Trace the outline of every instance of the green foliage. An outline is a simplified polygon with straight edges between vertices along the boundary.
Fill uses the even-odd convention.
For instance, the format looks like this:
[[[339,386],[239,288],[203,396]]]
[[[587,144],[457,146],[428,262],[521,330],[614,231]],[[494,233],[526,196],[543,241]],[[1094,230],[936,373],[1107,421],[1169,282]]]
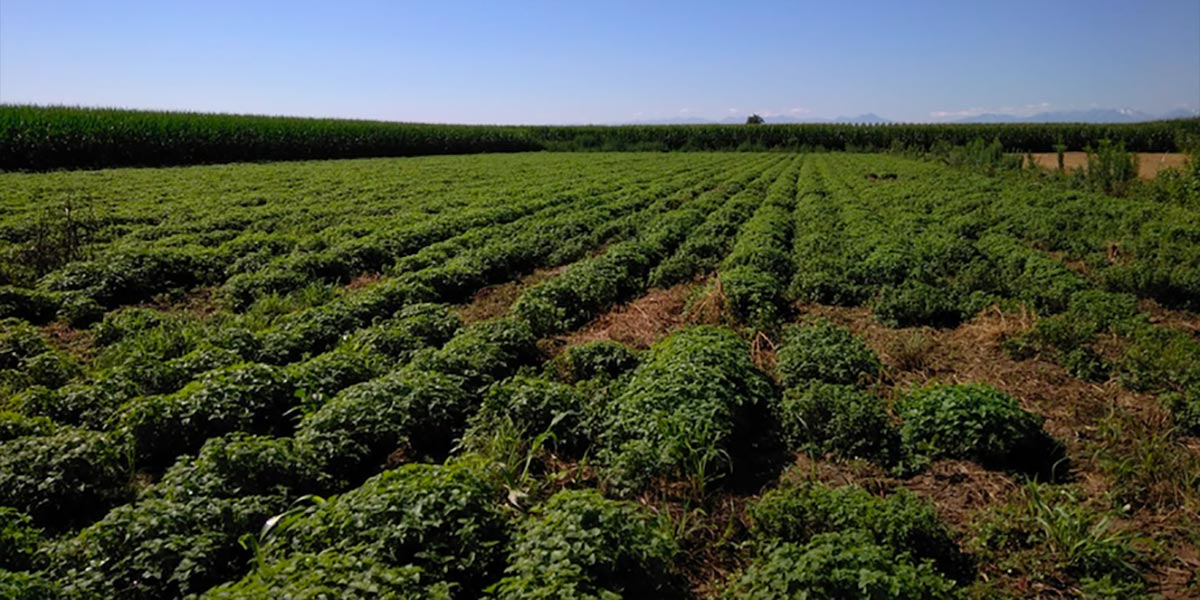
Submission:
[[[964,582],[974,577],[971,562],[959,549],[948,529],[939,519],[932,505],[902,488],[887,498],[880,498],[857,486],[831,488],[815,481],[793,484],[786,484],[767,493],[749,508],[755,537],[764,548],[783,542],[802,544],[821,534],[843,531],[863,531],[877,544],[887,547],[897,554],[910,554],[918,561],[931,560],[942,574]]]
[[[827,321],[818,321],[810,325],[786,328],[777,355],[776,376],[782,386],[790,388],[812,380],[849,385],[859,385],[873,381],[880,373],[882,366],[878,356],[861,340],[855,337],[849,330]]]
[[[39,573],[34,573],[19,571],[8,571],[0,568],[0,597],[10,600],[44,600],[58,596],[58,587]]]
[[[409,305],[398,311],[394,318],[357,331],[345,341],[342,345],[385,355],[398,362],[406,361],[416,351],[424,347],[441,345],[450,340],[463,324],[449,306],[442,304],[418,303]]]
[[[81,384],[70,384],[56,390],[51,390],[43,386],[30,387],[10,401],[13,410],[32,416],[46,417],[60,423],[96,429],[104,429],[119,408],[138,393],[136,385],[123,378],[111,377],[100,379],[91,385]]]
[[[370,555],[360,555],[356,548],[331,550],[314,553],[295,553],[284,559],[260,566],[255,572],[239,581],[218,586],[199,596],[203,600],[259,600],[267,598],[286,598],[290,600],[325,600],[333,598],[348,600],[369,600],[382,597],[398,600],[449,600],[453,597],[450,584],[434,581],[420,568],[409,565],[398,567],[389,566]]]
[[[34,565],[35,555],[42,541],[42,531],[34,525],[32,518],[13,508],[0,506],[0,571],[21,571],[30,570]]]
[[[726,329],[703,326],[683,330],[655,344],[607,412],[606,422],[603,426],[601,459],[612,467],[612,477],[619,488],[635,490],[656,477],[687,478],[698,491],[730,472],[753,477],[753,458],[761,459],[769,451],[763,429],[766,413],[775,395],[770,382],[753,366],[748,345]]]
[[[593,490],[570,490],[560,492],[534,510],[534,515],[524,520],[514,542],[505,577],[493,588],[496,598],[528,599],[659,598],[682,597],[682,580],[673,572],[673,561],[679,551],[674,542],[653,516],[636,504],[606,499]]]
[[[1072,295],[1069,307],[1064,313],[1038,320],[1033,329],[1024,334],[1005,340],[1004,345],[1009,354],[1017,358],[1028,358],[1035,354],[1041,354],[1056,360],[1075,376],[1094,381],[1104,381],[1113,367],[1100,356],[1095,347],[1096,336],[1102,333],[1135,333],[1144,330],[1145,317],[1137,311],[1137,298],[1128,294],[1120,294],[1096,290],[1083,290]]]
[[[259,433],[286,432],[291,428],[287,413],[296,403],[294,385],[282,369],[260,364],[243,364],[209,372],[174,394],[138,398],[125,406],[119,419],[120,428],[131,436],[138,463],[151,468],[161,468],[170,464],[177,456],[199,450],[208,438],[235,432]]]
[[[912,598],[949,599],[962,597],[953,582],[939,575],[929,562],[915,563],[910,556],[878,544],[861,531],[818,534],[805,544],[785,543],[771,549],[754,563],[736,580],[725,596],[732,599],[776,598],[801,600],[815,598],[908,599]]]
[[[904,444],[910,453],[929,458],[956,458],[976,461],[987,468],[1012,470],[1030,475],[1063,476],[1066,466],[1055,464],[1065,455],[1062,446],[1042,430],[1042,419],[1035,414],[1024,411],[1012,397],[985,384],[961,384],[957,385],[937,385],[916,390],[902,397],[895,406],[897,414],[903,421],[900,429]]]
[[[847,458],[862,458],[888,464],[899,459],[899,436],[880,399],[854,387],[811,380],[786,391],[779,403],[778,420],[788,447],[818,457],[831,452]]]
[[[877,318],[883,323],[893,327],[906,327],[924,325],[939,327],[953,327],[958,325],[968,316],[964,310],[965,300],[953,289],[934,286],[918,282],[907,282],[903,285],[896,287],[889,286],[882,288],[872,307]]]
[[[598,150],[617,151],[720,150],[782,148],[794,150],[817,147],[840,150],[869,147],[887,148],[897,141],[926,150],[939,142],[956,145],[975,143],[986,154],[982,139],[994,139],[1013,151],[1053,151],[1054,145],[1064,140],[1071,147],[1082,147],[1099,139],[1118,138],[1136,151],[1161,152],[1176,150],[1176,131],[1196,131],[1194,120],[1128,124],[988,124],[971,125],[885,124],[764,124],[689,126],[506,126],[438,125],[346,120],[19,105],[0,105],[0,129],[9,133],[0,145],[0,170],[39,170],[174,165],[239,161],[269,161],[543,150],[578,151]]]
[[[51,547],[49,572],[60,582],[67,597],[125,600],[155,600],[199,593],[214,585],[241,575],[251,557],[238,543],[239,537],[258,531],[265,520],[285,505],[278,500],[257,495],[233,499],[201,497],[177,500],[150,498],[115,508],[100,521],[83,530],[75,537],[62,540]]]
[[[39,284],[42,289],[53,292],[76,292],[106,309],[151,299],[158,294],[174,292],[207,283],[214,283],[217,276],[217,266],[212,252],[198,246],[194,247],[150,249],[139,250],[133,248],[114,250],[106,254],[103,261],[73,262],[43,278]]]
[[[63,429],[50,435],[24,437],[0,443],[0,506],[14,507],[30,515],[38,525],[56,531],[90,521],[130,495],[129,481],[131,475],[125,449],[119,440],[107,434],[83,430]]]
[[[1170,393],[1165,396],[1166,406],[1171,412],[1174,425],[1182,432],[1187,435],[1200,436],[1200,382],[1197,382],[1187,389],[1181,392]]]
[[[761,329],[767,329],[777,322],[784,307],[784,303],[781,292],[782,285],[778,279],[766,272],[748,267],[741,267],[723,271],[720,275],[721,285],[733,316],[740,321]]]
[[[324,471],[353,482],[377,470],[393,452],[398,452],[403,459],[442,458],[447,455],[455,438],[463,432],[473,401],[464,391],[462,379],[454,376],[413,369],[405,369],[380,378],[347,388],[301,422],[296,433],[297,440],[313,449]]]
[[[334,550],[376,560],[382,565],[396,567],[411,564],[421,568],[435,578],[456,584],[456,595],[476,598],[484,585],[499,578],[509,537],[507,521],[499,506],[500,490],[484,476],[479,465],[467,461],[450,463],[444,466],[419,464],[405,465],[367,480],[362,486],[315,506],[273,534],[265,549],[270,564],[294,554]]]
[[[0,285],[0,319],[15,318],[37,324],[43,324],[53,319],[58,309],[58,304],[52,295],[40,291],[6,285]]]
[[[1128,192],[1130,183],[1136,180],[1138,175],[1138,158],[1135,153],[1127,151],[1123,142],[1114,143],[1106,138],[1098,141],[1096,147],[1087,147],[1087,159],[1086,180],[1090,186],[1107,194],[1123,196]]]
[[[487,126],[427,125],[370,121],[171,112],[8,105],[0,106],[0,129],[9,132],[0,146],[0,170],[20,169],[97,168],[124,166],[155,166],[240,161],[334,159],[370,156],[403,156],[537,150],[541,146],[522,128]]]
[[[570,346],[554,360],[553,366],[557,375],[568,384],[597,378],[614,379],[635,368],[639,362],[637,355],[628,347],[621,343],[605,340],[598,340]]]
[[[1185,389],[1200,382],[1200,343],[1186,333],[1162,328],[1149,328],[1138,331],[1121,357],[1117,366],[1119,379],[1126,385],[1134,390],[1159,392]]]
[[[438,351],[416,356],[413,361],[414,367],[461,377],[469,389],[480,389],[514,372],[518,368],[532,363],[538,354],[533,333],[523,321],[504,318],[475,324],[462,330]]]
[[[387,373],[390,361],[380,355],[365,351],[358,351],[339,348],[299,363],[294,363],[286,368],[290,378],[295,384],[298,393],[302,395],[302,406],[306,413],[314,412],[340,391],[355,384],[364,382]]]
[[[983,558],[1035,580],[1051,578],[1060,579],[1063,574],[1094,590],[1119,588],[1121,592],[1116,597],[1137,597],[1144,589],[1144,582],[1138,567],[1142,555],[1134,544],[1136,538],[1114,526],[1112,518],[1085,507],[1069,489],[1062,489],[1031,483],[1026,487],[1026,497],[1018,502],[995,509],[980,522],[973,543]]]
[[[11,411],[0,411],[0,443],[27,436],[42,436],[51,434],[56,428],[55,423],[46,417],[35,416],[31,417]]]
[[[314,493],[326,493],[331,487],[330,477],[319,470],[319,463],[308,448],[291,438],[233,434],[226,436],[208,439],[196,457],[188,456],[182,457],[166,471],[161,480],[146,490],[143,495],[181,501],[197,497],[234,499],[246,496],[296,496]]]
[[[4,319],[0,324],[0,403],[34,385],[57,389],[82,373],[79,365],[68,356],[51,348],[36,328],[16,319]]]
[[[527,439],[548,432],[552,436],[549,441],[551,446],[565,453],[578,454],[587,449],[590,444],[597,418],[587,396],[569,385],[537,378],[519,375],[492,386],[487,392],[481,407],[471,420],[471,430],[465,438],[485,436],[508,424],[518,436]]]

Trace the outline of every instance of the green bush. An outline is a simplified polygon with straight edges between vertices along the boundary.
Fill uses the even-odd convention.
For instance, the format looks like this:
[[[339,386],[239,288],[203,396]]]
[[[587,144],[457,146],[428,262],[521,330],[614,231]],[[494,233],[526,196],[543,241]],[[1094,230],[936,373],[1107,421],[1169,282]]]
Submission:
[[[439,350],[415,356],[412,363],[416,368],[458,376],[463,378],[468,389],[479,390],[513,373],[520,367],[533,363],[538,354],[533,333],[524,322],[513,319],[498,319],[475,324],[462,330]]]
[[[962,384],[958,385],[938,385],[916,390],[902,397],[896,404],[897,415],[902,419],[901,435],[908,450],[916,455],[932,458],[952,458],[972,460],[987,468],[1011,470],[1031,475],[1054,476],[1057,462],[1064,457],[1064,448],[1043,430],[1041,418],[1022,409],[1012,397],[985,384]],[[1064,472],[1059,465],[1058,474]]]
[[[741,322],[760,328],[766,329],[772,327],[778,320],[786,304],[783,294],[783,284],[771,274],[751,267],[743,266],[720,272],[721,285],[733,316]]]
[[[146,490],[145,495],[183,501],[193,498],[236,498],[244,496],[296,496],[312,493],[326,493],[330,488],[329,477],[319,470],[319,464],[308,448],[290,438],[233,434],[208,440],[195,457],[183,456],[165,472],[161,480]]]
[[[962,595],[953,582],[940,576],[929,562],[915,563],[908,555],[874,543],[870,537],[858,531],[819,534],[806,544],[785,543],[771,549],[753,563],[734,583],[724,597],[732,599],[753,599],[768,598],[801,600],[813,598],[847,598],[881,600],[958,598]]]
[[[241,536],[258,533],[266,519],[286,508],[286,503],[279,499],[252,496],[234,499],[204,497],[178,500],[150,498],[115,508],[102,519],[71,538],[65,539],[51,546],[48,572],[61,582],[67,597],[121,600],[156,600],[196,594],[244,573],[252,554],[237,542]]]
[[[819,321],[813,324],[801,327],[789,327],[784,332],[781,345],[778,351],[776,373],[778,379],[784,387],[794,387],[811,380],[816,380],[834,384],[859,385],[872,381],[878,376],[882,368],[879,358],[863,341],[855,337],[849,330],[826,321]]]
[[[1127,195],[1130,185],[1138,178],[1138,154],[1126,150],[1124,142],[1114,143],[1107,139],[1101,139],[1095,147],[1087,146],[1087,159],[1086,180],[1091,187],[1104,193],[1119,196]]]
[[[1068,487],[1029,483],[1023,496],[1013,503],[992,508],[977,521],[973,543],[981,559],[1004,569],[1014,576],[1029,580],[1052,579],[1056,585],[1073,585],[1101,593],[1098,597],[1143,598],[1146,584],[1143,573],[1149,559],[1133,533],[1114,526],[1113,517],[1091,509]]]
[[[235,432],[260,433],[285,433],[291,430],[287,412],[296,404],[295,387],[281,368],[259,364],[244,364],[209,372],[176,393],[164,396],[146,396],[130,402],[123,410],[118,424],[132,436],[138,463],[151,468],[164,468],[180,455],[197,451],[208,438]]]
[[[42,436],[51,434],[56,428],[55,423],[48,418],[39,416],[31,417],[11,411],[0,411],[0,443],[27,436]]]
[[[699,488],[730,472],[751,478],[757,475],[754,461],[768,457],[769,436],[764,435],[769,407],[776,395],[771,384],[752,363],[748,345],[727,329],[703,326],[683,330],[657,343],[608,410],[603,430],[601,459],[611,467],[614,484],[625,490],[637,489],[657,477],[686,478]]]
[[[340,347],[332,351],[323,353],[309,360],[289,365],[286,369],[298,392],[302,397],[302,406],[305,413],[314,412],[340,391],[353,385],[384,375],[390,366],[391,361],[382,355],[366,351],[357,351]]]
[[[643,508],[633,503],[608,500],[593,490],[568,490],[556,494],[524,521],[514,543],[505,577],[495,588],[495,597],[508,599],[543,598],[583,599],[590,598],[669,598],[682,596],[681,581],[671,568],[678,549],[669,535]]]
[[[779,404],[778,419],[784,438],[790,449],[803,451],[817,458],[830,452],[849,458],[862,458],[888,464],[899,458],[899,436],[879,398],[851,386],[813,381],[808,381],[786,391]]]
[[[415,351],[428,346],[440,346],[451,339],[462,325],[461,321],[448,305],[441,304],[419,303],[404,307],[391,319],[358,331],[348,338],[343,344],[356,348],[367,350],[387,356],[398,362],[407,361]]]
[[[136,249],[130,247],[111,251],[95,261],[73,262],[43,278],[39,285],[45,290],[63,292],[80,291],[106,309],[148,300],[157,294],[191,288],[202,283],[215,282],[217,268],[213,252],[201,247],[142,248]]]
[[[1200,383],[1200,342],[1183,332],[1162,328],[1147,328],[1140,331],[1133,337],[1132,342],[1124,351],[1117,364],[1118,376],[1122,383],[1135,390],[1155,392],[1178,391]]]
[[[126,449],[110,435],[85,430],[64,429],[47,436],[24,437],[0,443],[0,505],[13,507],[32,516],[38,525],[56,531],[89,521],[130,496],[130,473]]]
[[[69,356],[50,347],[37,329],[23,322],[10,319],[0,322],[0,402],[33,386],[58,388],[82,373],[79,365]]]
[[[621,343],[604,340],[599,340],[570,346],[554,360],[554,367],[559,377],[568,383],[572,383],[597,378],[613,379],[628,372],[638,365],[638,357],[630,348]]]
[[[910,280],[899,286],[886,286],[882,288],[872,307],[875,315],[882,323],[894,327],[906,327],[924,325],[936,327],[954,327],[961,323],[968,315],[964,308],[966,302],[959,292],[946,286],[936,286]]]
[[[473,406],[472,399],[463,389],[462,380],[453,376],[413,369],[405,369],[384,377],[348,388],[303,420],[297,429],[296,438],[312,448],[321,462],[324,471],[350,481],[355,481],[377,471],[392,453],[399,451],[404,459],[445,458],[455,438],[461,434]]]
[[[19,571],[8,571],[0,568],[0,597],[9,600],[43,600],[60,597],[58,587],[39,573],[35,573]]]
[[[353,548],[346,550],[328,550],[317,553],[297,553],[281,560],[263,565],[252,573],[239,581],[218,586],[201,595],[199,600],[261,600],[271,598],[285,598],[289,600],[372,600],[380,597],[397,600],[450,600],[454,597],[448,584],[435,581],[420,568],[409,565],[399,567],[387,566],[371,555],[362,556]]]
[[[1185,435],[1200,436],[1200,381],[1183,392],[1172,393],[1165,396],[1166,406],[1170,410],[1175,427]]]
[[[501,489],[484,477],[480,466],[467,461],[443,465],[409,464],[383,473],[366,481],[362,486],[314,507],[276,534],[265,549],[270,562],[286,558],[287,554],[320,552],[327,549],[353,553],[391,567],[411,564],[420,567],[437,579],[457,584],[458,594],[465,598],[477,597],[483,586],[499,578],[509,537],[506,517],[500,510]]]
[[[588,404],[588,397],[569,385],[537,378],[519,375],[490,387],[478,412],[471,418],[471,427],[467,437],[485,436],[505,424],[511,424],[514,432],[521,437],[527,439],[549,432],[553,436],[548,443],[560,451],[575,454],[586,450],[590,442],[588,427],[593,416]]]
[[[5,285],[0,285],[0,319],[5,319],[11,317],[21,319],[34,324],[43,324],[53,319],[57,313],[58,305],[53,296],[40,291]]]
[[[30,570],[34,564],[34,559],[42,540],[42,531],[33,524],[32,518],[13,508],[0,505],[0,570],[19,571]]]
[[[783,542],[803,544],[820,534],[849,530],[864,531],[876,543],[889,548],[896,554],[906,553],[922,561],[930,559],[944,575],[965,582],[975,577],[969,558],[961,552],[948,529],[939,519],[932,505],[903,488],[886,498],[880,498],[857,486],[831,488],[815,481],[784,485],[769,492],[748,508],[754,525],[751,532],[764,548]]]
[[[99,380],[90,385],[80,384],[70,384],[54,391],[42,386],[33,386],[9,401],[13,409],[27,415],[46,417],[60,423],[96,429],[104,429],[121,406],[138,394],[137,386],[123,378],[108,377]]]

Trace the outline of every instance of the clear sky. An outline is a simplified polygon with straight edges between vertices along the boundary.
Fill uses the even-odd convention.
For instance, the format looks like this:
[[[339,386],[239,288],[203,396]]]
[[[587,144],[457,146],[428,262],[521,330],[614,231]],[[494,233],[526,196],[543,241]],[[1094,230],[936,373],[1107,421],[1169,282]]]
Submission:
[[[689,2],[643,1],[471,2],[428,0],[420,2],[159,0],[151,1],[0,0],[0,101],[443,122],[500,123],[604,123],[687,116],[718,118],[752,113],[829,117],[873,112],[894,120],[940,121],[981,112],[1028,114],[1049,110],[1131,108],[1157,114],[1178,108],[1200,109],[1200,0],[1024,0]]]

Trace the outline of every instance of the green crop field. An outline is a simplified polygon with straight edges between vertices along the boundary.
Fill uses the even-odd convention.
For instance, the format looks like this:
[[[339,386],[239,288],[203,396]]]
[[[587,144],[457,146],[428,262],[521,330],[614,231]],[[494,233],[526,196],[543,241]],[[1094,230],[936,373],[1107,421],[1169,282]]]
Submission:
[[[478,154],[0,174],[0,597],[92,599],[442,598],[1187,598],[1200,592],[1200,170],[1173,171],[1141,183],[1099,126],[1070,143],[1097,147],[1087,174],[1031,170],[977,138],[1000,138],[976,127],[964,138],[914,126],[909,139],[862,138],[889,153],[792,152],[808,142],[750,143],[739,152],[490,152],[508,150],[661,146],[736,149],[751,135],[790,135],[785,128],[627,128],[425,129],[397,128],[367,145],[406,155],[482,151]],[[316,132],[353,139],[357,125],[310,122],[313,131],[279,129],[229,155],[228,130],[214,117],[211,146],[149,144],[64,137],[62,149],[8,135],[2,167],[20,169],[365,156],[375,152],[331,142],[306,146]],[[1129,126],[1128,148],[1172,151],[1194,123]],[[1002,140],[1011,151],[1045,150],[1073,126],[1027,126],[1029,144]],[[906,128],[812,127],[847,148],[846,132],[907,132]],[[124,121],[150,139],[168,139],[172,123]]]

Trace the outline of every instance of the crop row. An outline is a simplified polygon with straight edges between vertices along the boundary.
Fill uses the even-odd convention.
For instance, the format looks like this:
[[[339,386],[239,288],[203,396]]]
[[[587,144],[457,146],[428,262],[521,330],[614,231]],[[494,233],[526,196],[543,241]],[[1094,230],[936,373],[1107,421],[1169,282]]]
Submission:
[[[1151,152],[1176,151],[1180,135],[1200,132],[1200,119],[1131,124],[840,124],[629,126],[485,126],[441,125],[342,120],[5,105],[0,105],[0,170],[36,170],[177,165],[247,161],[321,159],[546,150],[663,151],[686,150],[704,151],[825,149],[829,150],[886,149],[896,145],[927,150],[939,144],[964,145],[976,139],[999,139],[1005,148],[1026,152],[1051,152],[1059,142],[1076,151],[1106,139],[1123,142],[1131,150]]]

